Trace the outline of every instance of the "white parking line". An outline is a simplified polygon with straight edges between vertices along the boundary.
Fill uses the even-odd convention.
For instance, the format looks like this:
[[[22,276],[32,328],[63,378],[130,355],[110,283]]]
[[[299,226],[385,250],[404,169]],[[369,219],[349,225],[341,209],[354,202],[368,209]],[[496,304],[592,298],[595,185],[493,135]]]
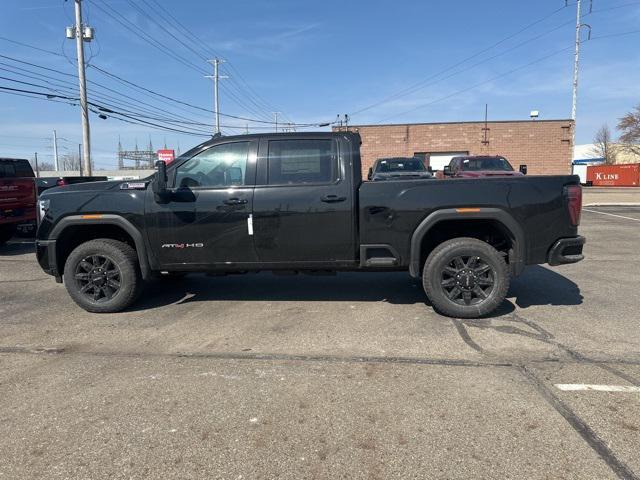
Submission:
[[[634,221],[640,222],[640,219],[614,214],[599,211],[587,209],[583,208],[583,211],[605,215],[621,218]]]
[[[633,386],[611,385],[583,384],[555,384],[556,388],[563,391],[592,391],[613,392],[636,393],[640,393],[640,387]]]

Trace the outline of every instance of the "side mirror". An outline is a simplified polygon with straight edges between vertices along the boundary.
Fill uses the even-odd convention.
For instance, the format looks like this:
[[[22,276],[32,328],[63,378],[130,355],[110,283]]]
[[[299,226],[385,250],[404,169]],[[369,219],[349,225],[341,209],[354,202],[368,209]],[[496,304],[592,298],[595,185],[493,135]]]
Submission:
[[[157,202],[165,201],[168,192],[167,187],[167,176],[166,163],[163,161],[157,161],[155,164],[157,171],[156,177],[152,184],[152,188]]]
[[[452,170],[450,166],[449,165],[445,165],[447,166],[444,166],[443,173],[446,176],[451,176],[452,174]]]
[[[527,175],[527,165],[520,165],[519,167],[519,171],[524,175]]]
[[[371,180],[373,175],[373,170],[371,166],[368,171],[368,175],[367,179],[370,180]]]

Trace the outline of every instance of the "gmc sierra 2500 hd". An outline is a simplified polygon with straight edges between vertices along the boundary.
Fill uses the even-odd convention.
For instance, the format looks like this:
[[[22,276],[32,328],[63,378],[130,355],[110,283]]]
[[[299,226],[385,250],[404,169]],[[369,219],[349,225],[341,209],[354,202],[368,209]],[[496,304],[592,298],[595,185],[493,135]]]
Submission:
[[[319,272],[403,270],[422,280],[426,294],[437,311],[453,317],[472,318],[491,313],[505,300],[511,276],[519,275],[527,264],[556,265],[581,261],[584,238],[578,235],[581,206],[581,189],[576,176],[499,177],[490,179],[402,180],[390,182],[362,182],[359,135],[349,132],[268,134],[213,138],[191,150],[168,166],[159,161],[157,174],[142,181],[111,181],[75,185],[47,190],[40,200],[41,221],[37,235],[37,258],[43,269],[65,285],[73,301],[89,312],[117,312],[134,303],[143,281],[164,272],[179,274],[190,272],[226,273],[271,270]]]

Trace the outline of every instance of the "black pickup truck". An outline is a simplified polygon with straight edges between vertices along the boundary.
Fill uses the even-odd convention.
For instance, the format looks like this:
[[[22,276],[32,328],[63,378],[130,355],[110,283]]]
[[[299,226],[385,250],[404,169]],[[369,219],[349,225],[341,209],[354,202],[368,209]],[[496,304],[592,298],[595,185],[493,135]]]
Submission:
[[[486,179],[404,180],[389,182],[363,182],[361,177],[360,136],[349,132],[252,135],[214,138],[192,149],[168,166],[159,161],[157,174],[142,181],[112,181],[73,185],[46,191],[38,202],[41,220],[37,235],[37,258],[43,269],[65,285],[74,302],[90,312],[117,312],[134,303],[144,280],[163,274],[181,275],[188,272],[235,273],[264,270],[315,273],[343,271],[408,271],[414,278],[421,278],[428,298],[439,312],[453,317],[472,318],[492,313],[505,299],[511,278],[533,263],[556,265],[581,261],[584,238],[578,235],[582,199],[578,176],[536,176]]]

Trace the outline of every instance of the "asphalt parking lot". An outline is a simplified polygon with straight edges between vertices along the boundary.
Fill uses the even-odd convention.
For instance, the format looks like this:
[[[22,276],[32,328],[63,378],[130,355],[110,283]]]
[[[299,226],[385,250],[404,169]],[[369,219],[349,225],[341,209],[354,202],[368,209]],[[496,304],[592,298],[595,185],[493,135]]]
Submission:
[[[90,315],[74,305],[63,288],[38,269],[30,240],[17,240],[0,251],[0,479],[38,478],[290,479],[483,478],[640,479],[640,343],[638,286],[640,282],[640,207],[584,207],[581,233],[588,238],[585,262],[563,267],[532,267],[512,283],[508,299],[493,318],[461,321],[440,317],[428,305],[420,285],[404,274],[343,274],[333,277],[279,277],[267,274],[221,277],[192,276],[180,281],[151,283],[135,310],[113,315]],[[590,390],[583,385],[601,385],[607,391]]]

